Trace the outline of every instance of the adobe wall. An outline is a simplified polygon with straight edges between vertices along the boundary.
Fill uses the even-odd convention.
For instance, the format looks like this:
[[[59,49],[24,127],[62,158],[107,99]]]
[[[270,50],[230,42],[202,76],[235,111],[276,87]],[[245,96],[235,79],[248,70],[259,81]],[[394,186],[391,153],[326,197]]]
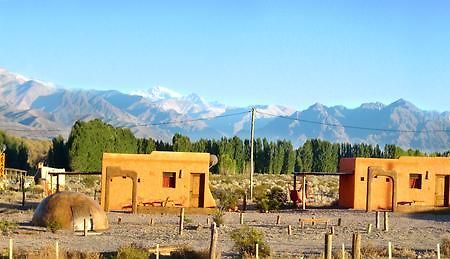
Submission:
[[[167,198],[174,203],[186,207],[190,207],[191,173],[204,173],[205,177],[204,202],[204,207],[215,207],[215,202],[209,188],[209,165],[210,155],[206,153],[163,152],[155,151],[150,154],[118,154],[104,153],[102,163],[102,182],[101,203],[103,208],[105,204],[105,199],[106,173],[108,167],[119,167],[123,170],[128,170],[136,172],[138,176],[137,189],[137,204],[155,201],[165,201]],[[131,205],[132,197],[132,178],[113,177],[110,183],[109,210],[119,210],[126,205]],[[167,188],[163,187],[163,172],[176,172],[176,188]]]
[[[408,202],[414,201],[413,206],[424,206],[433,207],[435,204],[435,193],[436,175],[450,175],[450,158],[432,157],[401,157],[398,159],[381,159],[359,158],[355,158],[354,193],[354,209],[366,209],[366,205],[368,169],[370,167],[378,166],[385,170],[393,170],[397,172],[397,182],[395,183],[397,195],[397,203]],[[385,177],[378,177],[373,179],[372,186],[373,190],[372,201],[373,204],[382,206],[386,201],[386,196],[390,196],[387,180],[393,181]],[[412,173],[422,174],[422,188],[418,189],[410,188],[409,175]],[[426,179],[426,172],[428,172],[428,179]]]

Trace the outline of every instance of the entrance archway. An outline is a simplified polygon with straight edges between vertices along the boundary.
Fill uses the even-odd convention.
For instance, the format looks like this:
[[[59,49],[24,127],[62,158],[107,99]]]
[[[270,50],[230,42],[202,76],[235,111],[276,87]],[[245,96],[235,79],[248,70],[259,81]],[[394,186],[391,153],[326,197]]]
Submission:
[[[137,191],[138,179],[137,174],[135,171],[127,170],[123,170],[122,171],[120,167],[107,167],[106,170],[106,178],[105,199],[105,204],[104,209],[105,211],[109,211],[110,196],[110,185],[112,178],[117,177],[127,177],[131,178],[133,183],[132,186],[132,213],[137,213]]]
[[[367,192],[366,201],[366,211],[368,212],[374,209],[374,203],[373,201],[375,193],[379,193],[374,189],[374,179],[378,177],[385,177],[386,181],[385,187],[390,189],[390,186],[392,186],[391,196],[388,200],[392,205],[392,211],[395,211],[397,204],[397,180],[398,178],[396,170],[385,170],[382,168],[377,166],[375,167],[369,167],[368,170]],[[386,194],[387,189],[383,190]]]

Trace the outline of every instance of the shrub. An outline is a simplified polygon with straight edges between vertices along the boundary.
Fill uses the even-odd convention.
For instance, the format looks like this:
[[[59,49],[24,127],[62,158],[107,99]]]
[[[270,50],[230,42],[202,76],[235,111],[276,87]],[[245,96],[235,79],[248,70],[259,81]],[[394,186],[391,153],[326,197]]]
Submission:
[[[231,231],[231,238],[235,243],[235,247],[239,252],[243,256],[255,256],[255,245],[258,244],[259,248],[259,256],[266,257],[270,256],[270,247],[266,242],[264,238],[264,234],[260,231],[254,228],[246,226],[242,228]]]
[[[442,239],[442,243],[441,247],[443,255],[450,256],[450,237],[449,237]]]
[[[14,222],[9,221],[4,219],[0,220],[0,230],[4,236],[5,235],[6,235],[13,231],[17,226],[18,225]]]
[[[82,180],[81,181],[83,185],[87,188],[91,188],[95,187],[99,179],[97,176],[89,175],[87,176],[83,176]]]
[[[257,201],[257,205],[261,212],[268,212],[270,208],[270,203],[268,199],[266,198],[262,199]]]
[[[47,229],[51,231],[52,233],[56,233],[56,231],[62,229],[62,224],[58,221],[54,219],[50,220],[49,220],[47,224]]]
[[[149,253],[143,248],[137,247],[137,246],[132,244],[132,245],[127,246],[119,248],[117,252],[117,258],[120,259],[145,259],[149,258]]]
[[[170,254],[170,258],[177,259],[205,259],[209,258],[209,252],[208,250],[196,251],[189,247],[183,247],[182,249],[175,251]]]
[[[235,210],[238,205],[241,192],[241,191],[237,190],[225,189],[216,189],[213,194],[215,198],[219,201],[219,208],[223,210]]]
[[[224,221],[223,217],[224,215],[224,211],[221,209],[220,209],[216,211],[213,216],[213,220],[216,224],[216,226],[221,227],[219,226],[223,225]]]
[[[278,186],[271,188],[270,192],[268,194],[268,198],[270,202],[270,208],[273,209],[278,209],[283,205],[287,203],[287,193],[280,187],[276,187]]]

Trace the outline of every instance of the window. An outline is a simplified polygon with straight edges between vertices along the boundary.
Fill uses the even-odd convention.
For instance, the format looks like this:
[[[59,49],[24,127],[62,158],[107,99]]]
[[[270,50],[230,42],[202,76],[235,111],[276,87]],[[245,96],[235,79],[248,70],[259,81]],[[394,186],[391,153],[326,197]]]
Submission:
[[[362,181],[365,181],[365,178],[364,177],[360,177],[361,182]]]
[[[420,174],[410,174],[409,177],[409,184],[411,189],[422,189],[422,175]]]
[[[164,172],[163,175],[163,187],[166,188],[175,188],[176,184],[176,173],[174,172]]]

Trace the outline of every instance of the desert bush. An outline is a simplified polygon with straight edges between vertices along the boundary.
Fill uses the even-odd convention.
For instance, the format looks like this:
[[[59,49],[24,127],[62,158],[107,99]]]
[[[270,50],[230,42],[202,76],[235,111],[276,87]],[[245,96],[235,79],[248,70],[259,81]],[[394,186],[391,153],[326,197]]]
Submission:
[[[387,253],[387,249],[383,247],[377,247],[370,243],[368,243],[368,244],[362,247],[361,250],[361,255],[365,258],[374,258],[385,257]]]
[[[83,176],[82,180],[81,178],[81,183],[87,188],[94,188],[99,180],[99,177],[97,176],[90,175],[86,176]]]
[[[53,220],[49,220],[49,222],[47,224],[47,230],[49,230],[53,233],[57,233],[55,232],[61,229],[62,229],[62,225],[58,220],[52,219]]]
[[[220,209],[216,211],[213,215],[213,222],[217,223],[216,224],[216,226],[221,227],[219,226],[223,225],[224,221],[223,217],[224,215],[224,211]]]
[[[117,252],[117,258],[120,259],[145,259],[149,258],[149,253],[144,249],[132,244],[124,247],[119,248]]]
[[[1,219],[3,220],[0,220],[0,230],[4,236],[10,233],[16,229],[17,225],[15,222],[9,221],[5,219]]]
[[[279,209],[279,208],[287,203],[287,193],[280,187],[274,186],[276,187],[271,188],[268,194],[270,209]]]
[[[213,191],[213,195],[219,202],[219,208],[222,210],[234,210],[237,208],[242,191],[241,190],[221,189],[216,189]]]
[[[208,250],[196,251],[189,247],[184,247],[179,250],[175,251],[170,254],[170,258],[179,259],[205,259],[209,258],[209,252]]]
[[[242,228],[231,231],[231,238],[235,243],[235,247],[239,252],[243,256],[251,256],[255,255],[255,245],[258,244],[259,248],[259,256],[266,257],[270,256],[270,247],[266,242],[264,238],[264,234],[260,231],[254,228],[246,226]]]
[[[447,237],[442,240],[441,248],[443,255],[450,256],[450,237]]]

